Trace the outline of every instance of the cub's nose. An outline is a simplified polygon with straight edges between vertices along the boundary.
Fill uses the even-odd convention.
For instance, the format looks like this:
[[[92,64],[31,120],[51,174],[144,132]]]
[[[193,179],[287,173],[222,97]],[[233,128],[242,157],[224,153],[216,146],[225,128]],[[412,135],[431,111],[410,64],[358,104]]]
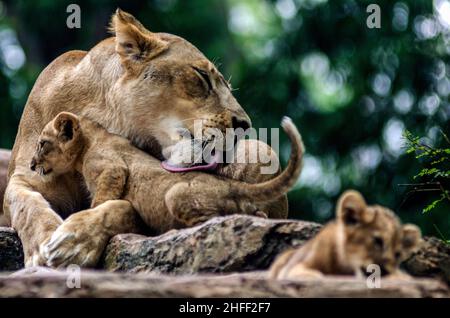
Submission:
[[[35,159],[36,158],[33,158],[30,164],[30,169],[33,171],[35,171],[37,163]]]
[[[252,126],[249,120],[245,118],[241,118],[234,116],[232,118],[232,127],[233,129],[242,128],[244,131]]]

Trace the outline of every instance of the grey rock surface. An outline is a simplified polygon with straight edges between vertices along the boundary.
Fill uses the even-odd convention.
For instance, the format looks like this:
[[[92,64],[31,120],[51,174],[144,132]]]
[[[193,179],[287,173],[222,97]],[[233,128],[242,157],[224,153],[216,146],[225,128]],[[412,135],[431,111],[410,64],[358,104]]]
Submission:
[[[444,279],[450,285],[450,245],[434,237],[425,237],[423,246],[408,260],[403,265],[404,269],[413,276],[424,277],[432,277]]]
[[[157,237],[148,237],[132,234],[125,234],[114,236],[107,248],[102,268],[112,271],[143,272],[150,272],[180,274],[206,273],[223,273],[266,269],[280,252],[288,247],[301,245],[316,234],[321,226],[315,223],[290,220],[273,220],[247,216],[236,215],[216,218],[194,228],[172,231]]]
[[[309,222],[289,220],[274,220],[245,216],[230,216],[213,219],[197,227],[169,232],[157,237],[148,237],[132,234],[121,234],[112,239],[105,252],[100,271],[81,271],[81,288],[68,288],[67,281],[69,272],[42,268],[27,268],[10,275],[6,271],[11,272],[23,267],[22,246],[15,232],[9,228],[0,228],[0,281],[0,296],[5,297],[194,297],[449,297],[449,281],[450,247],[436,238],[425,238],[423,246],[403,266],[411,275],[421,277],[408,280],[382,278],[381,288],[370,289],[364,280],[358,280],[352,277],[327,277],[316,280],[286,281],[275,281],[267,278],[265,271],[277,254],[290,247],[300,245],[320,231],[320,225]]]
[[[10,228],[4,227],[0,227],[0,271],[12,271],[20,269],[24,266],[24,260],[22,244],[15,231]]]
[[[86,271],[81,272],[79,283],[79,288],[74,288],[73,279],[66,271],[30,269],[11,275],[0,275],[0,297],[261,297],[265,298],[274,297],[418,297],[450,297],[449,290],[444,283],[430,279],[394,280],[383,279],[380,288],[368,288],[365,281],[350,277],[331,277],[315,280],[293,281],[277,281],[266,278],[264,272],[252,272],[224,275],[206,275],[172,276],[167,275],[118,273]]]

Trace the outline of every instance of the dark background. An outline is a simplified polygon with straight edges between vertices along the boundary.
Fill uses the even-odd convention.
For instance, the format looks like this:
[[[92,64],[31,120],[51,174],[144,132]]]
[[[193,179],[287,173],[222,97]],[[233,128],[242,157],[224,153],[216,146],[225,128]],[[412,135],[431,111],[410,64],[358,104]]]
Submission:
[[[336,199],[344,189],[353,188],[360,190],[370,203],[378,203],[394,209],[403,220],[418,223],[426,233],[437,235],[435,225],[446,235],[450,236],[450,205],[446,201],[425,215],[421,210],[433,199],[433,192],[412,192],[402,184],[422,181],[413,177],[422,167],[412,154],[406,154],[402,134],[405,128],[422,137],[424,142],[432,146],[442,143],[441,129],[448,133],[450,112],[449,96],[450,92],[450,4],[448,0],[363,1],[315,0],[227,0],[67,1],[22,1],[0,1],[0,147],[12,148],[19,120],[28,95],[39,72],[58,55],[70,49],[88,49],[107,36],[106,28],[111,14],[119,7],[133,14],[152,31],[173,33],[188,39],[218,65],[226,78],[231,77],[237,99],[250,115],[255,127],[278,127],[283,114],[292,117],[302,133],[307,150],[303,174],[295,189],[290,194],[290,217],[322,222],[332,218]],[[81,29],[66,28],[66,6],[76,2],[81,8]],[[381,6],[381,29],[368,29],[366,8],[371,2]],[[284,163],[290,151],[284,134],[280,154]]]

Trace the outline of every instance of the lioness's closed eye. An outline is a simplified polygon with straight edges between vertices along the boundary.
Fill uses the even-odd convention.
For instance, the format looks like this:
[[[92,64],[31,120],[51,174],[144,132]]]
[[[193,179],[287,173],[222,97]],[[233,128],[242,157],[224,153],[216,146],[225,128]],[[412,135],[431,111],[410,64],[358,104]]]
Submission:
[[[421,233],[417,226],[410,224],[402,225],[394,213],[387,208],[378,205],[368,206],[359,192],[351,190],[344,193],[340,198],[337,205],[336,220],[326,225],[317,236],[298,249],[285,252],[276,259],[270,269],[270,277],[284,279],[321,276],[323,274],[346,275],[360,275],[366,272],[367,266],[371,264],[378,264],[383,274],[399,274],[399,264],[409,257],[413,251],[417,249],[421,240]]]

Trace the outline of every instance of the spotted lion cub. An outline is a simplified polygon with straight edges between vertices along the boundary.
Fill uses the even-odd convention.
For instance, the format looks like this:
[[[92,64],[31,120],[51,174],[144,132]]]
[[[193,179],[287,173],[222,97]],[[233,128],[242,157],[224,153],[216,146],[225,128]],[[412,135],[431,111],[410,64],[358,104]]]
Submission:
[[[324,274],[335,275],[354,275],[362,277],[370,263],[379,265],[382,273],[402,277],[408,277],[399,268],[400,263],[409,257],[413,251],[417,249],[421,240],[421,232],[417,226],[410,224],[402,225],[394,213],[387,208],[378,205],[368,206],[359,191],[347,190],[340,198],[338,202],[335,221],[329,223],[320,231],[318,235],[299,248],[287,251],[280,255],[274,262],[269,271],[270,277],[279,279],[308,278],[320,277]]]

